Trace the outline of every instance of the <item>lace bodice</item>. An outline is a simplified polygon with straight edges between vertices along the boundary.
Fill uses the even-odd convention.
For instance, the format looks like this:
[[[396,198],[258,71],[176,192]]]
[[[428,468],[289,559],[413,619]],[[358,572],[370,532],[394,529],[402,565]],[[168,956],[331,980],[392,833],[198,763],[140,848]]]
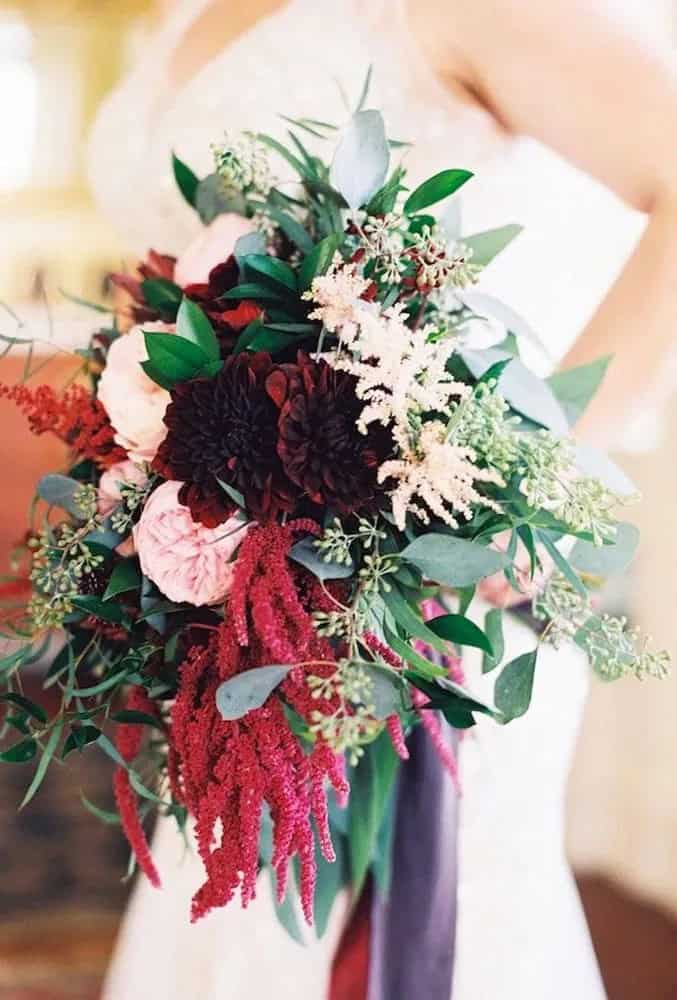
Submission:
[[[347,118],[342,90],[354,105],[369,64],[374,68],[369,104],[384,111],[390,136],[414,142],[404,155],[413,181],[449,166],[470,168],[477,176],[462,190],[463,229],[467,233],[511,222],[522,222],[526,232],[491,268],[482,285],[521,311],[542,336],[553,359],[563,354],[595,307],[636,238],[641,223],[608,193],[533,141],[506,139],[488,113],[451,95],[433,75],[407,29],[405,0],[334,0],[293,0],[246,31],[177,91],[168,82],[171,57],[187,28],[206,5],[208,0],[183,0],[169,24],[146,47],[143,61],[102,106],[90,145],[90,177],[101,207],[121,231],[132,252],[142,253],[149,247],[179,253],[200,224],[182,201],[171,177],[170,156],[172,148],[201,175],[212,170],[210,147],[227,130],[256,129],[283,136],[287,125],[278,115],[313,117],[339,123]]]

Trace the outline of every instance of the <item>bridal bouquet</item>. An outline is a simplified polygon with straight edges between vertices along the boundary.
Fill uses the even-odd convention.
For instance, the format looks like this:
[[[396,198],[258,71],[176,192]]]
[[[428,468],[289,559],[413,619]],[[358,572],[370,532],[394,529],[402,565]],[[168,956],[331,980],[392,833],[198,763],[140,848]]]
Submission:
[[[455,781],[457,767],[442,726],[466,730],[481,713],[504,725],[527,712],[541,644],[575,641],[603,677],[663,675],[668,656],[653,652],[624,620],[597,613],[590,592],[606,575],[622,571],[635,553],[636,531],[614,515],[633,492],[611,461],[574,445],[568,433],[603,377],[607,360],[540,380],[520,361],[520,341],[531,332],[511,310],[474,288],[484,267],[520,232],[516,226],[460,237],[455,214],[434,209],[472,178],[467,170],[447,169],[412,187],[377,111],[358,108],[344,129],[307,119],[292,122],[287,146],[266,134],[231,136],[214,149],[215,172],[202,180],[175,157],[177,186],[207,227],[179,260],[152,252],[135,275],[112,276],[131,296],[132,327],[121,318],[95,332],[83,356],[83,377],[61,392],[25,383],[0,389],[24,411],[34,432],[57,434],[72,450],[70,468],[39,480],[27,539],[32,597],[4,629],[16,641],[0,664],[4,762],[38,762],[25,801],[34,795],[52,760],[98,747],[114,760],[115,814],[83,800],[104,821],[121,823],[140,869],[160,884],[141,821],[154,809],[173,817],[182,830],[190,817],[206,876],[193,901],[193,920],[239,895],[244,906],[254,897],[261,869],[271,871],[281,919],[294,931],[296,891],[306,920],[323,931],[333,899],[346,882],[357,893],[371,870],[382,887],[388,886],[393,783],[413,727],[424,726]],[[468,612],[479,584],[499,574],[531,603],[536,621],[533,650],[510,660],[504,653],[501,610],[491,609],[480,626]],[[496,677],[493,704],[485,704],[465,687],[462,652],[474,646]],[[23,693],[22,677],[39,665],[46,687],[59,689],[61,705],[52,717]],[[330,165],[316,152],[331,144]]]

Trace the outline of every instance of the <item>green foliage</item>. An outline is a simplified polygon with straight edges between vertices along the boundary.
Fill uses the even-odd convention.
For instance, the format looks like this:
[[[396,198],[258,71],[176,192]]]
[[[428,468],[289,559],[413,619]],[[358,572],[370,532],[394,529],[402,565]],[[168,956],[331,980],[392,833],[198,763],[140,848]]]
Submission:
[[[408,215],[412,215],[450,196],[472,178],[473,174],[466,170],[448,169],[442,171],[420,184],[409,196],[405,202],[403,211]]]
[[[349,802],[348,827],[349,857],[352,889],[355,900],[359,897],[367,872],[374,859],[380,827],[387,805],[389,796],[397,771],[399,760],[392,747],[388,735],[384,733],[368,748],[351,774],[351,794]]]
[[[587,408],[591,400],[597,393],[612,359],[612,355],[607,355],[592,362],[575,368],[557,372],[550,376],[547,381],[563,409],[571,426],[575,425]]]
[[[487,673],[493,670],[501,663],[504,653],[503,614],[500,608],[492,608],[486,613],[484,624],[484,630],[491,645],[491,650],[483,655],[482,666],[482,672]]]
[[[273,691],[284,679],[291,669],[291,665],[280,665],[276,664],[258,667],[240,673],[221,684],[216,693],[217,708],[224,720],[235,720],[241,718],[251,710],[261,707]]]
[[[463,646],[469,646],[481,649],[489,656],[494,656],[495,652],[489,637],[476,625],[469,619],[460,614],[446,614],[433,619],[427,622],[428,628],[439,637],[447,641]]]
[[[424,577],[446,586],[457,587],[467,587],[503,569],[507,564],[507,557],[503,554],[478,543],[447,535],[432,532],[421,536],[407,546],[401,553],[402,559],[416,567]]]
[[[535,669],[537,657],[537,649],[517,657],[505,665],[498,676],[495,687],[494,697],[496,708],[501,712],[506,723],[524,715],[528,709],[531,701]]]
[[[186,202],[192,207],[196,209],[197,190],[200,182],[198,178],[192,170],[174,153],[172,155],[172,165],[174,178],[181,193]]]

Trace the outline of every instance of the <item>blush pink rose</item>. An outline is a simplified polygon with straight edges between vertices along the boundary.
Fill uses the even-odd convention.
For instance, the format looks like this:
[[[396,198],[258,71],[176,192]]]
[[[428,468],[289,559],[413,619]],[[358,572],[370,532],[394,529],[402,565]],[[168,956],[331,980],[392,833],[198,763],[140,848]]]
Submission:
[[[122,499],[120,484],[129,484],[142,486],[147,482],[148,476],[142,467],[130,460],[124,460],[113,465],[102,474],[99,484],[98,493],[98,512],[104,518],[108,517],[120,503]]]
[[[227,213],[218,216],[195,238],[184,252],[177,259],[174,275],[175,282],[182,287],[193,284],[206,283],[213,268],[226,260],[233,252],[236,243],[239,238],[255,231],[251,221],[236,213]]]
[[[177,500],[182,483],[171,481],[165,483],[152,493],[134,530],[134,538],[143,573],[171,600],[178,603],[185,602],[198,606],[216,604],[224,600],[230,588],[233,569],[233,557],[250,527],[234,516],[212,530],[193,520],[189,510]]]
[[[107,412],[115,432],[115,441],[125,449],[132,460],[138,463],[151,462],[166,433],[163,417],[170,399],[169,393],[150,379],[141,368],[141,362],[148,360],[143,333],[147,331],[174,332],[174,328],[166,324],[156,322],[134,327],[114,341],[109,349],[106,365],[99,381],[98,397]]]
[[[147,480],[146,471],[129,459],[115,464],[103,473],[99,483],[97,504],[99,514],[106,519],[119,505],[122,498],[120,484],[128,483],[140,486],[144,485]],[[130,534],[115,549],[120,555],[125,557],[133,555],[135,551],[133,538]]]

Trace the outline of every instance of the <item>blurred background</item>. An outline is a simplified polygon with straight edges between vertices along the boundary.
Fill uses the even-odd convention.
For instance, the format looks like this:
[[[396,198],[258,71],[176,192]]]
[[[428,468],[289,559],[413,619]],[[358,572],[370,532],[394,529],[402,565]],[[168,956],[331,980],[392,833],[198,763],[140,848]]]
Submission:
[[[93,318],[62,295],[63,290],[99,302],[107,296],[105,273],[123,264],[123,251],[107,223],[97,215],[88,193],[85,173],[86,138],[99,103],[133,61],[164,5],[147,0],[0,0],[0,335],[21,337],[21,324],[47,342],[81,344]],[[664,684],[619,683],[610,688],[594,681],[570,786],[567,843],[611,1000],[658,1000],[677,997],[677,673]],[[67,775],[55,767],[36,800],[17,817],[16,808],[28,779],[23,766],[0,768],[0,1000],[93,1000],[129,887],[119,878],[126,868],[126,853],[117,829],[98,822],[81,809],[80,793],[104,809],[111,804],[110,778],[104,756],[83,754]],[[677,431],[677,395],[668,403],[655,451],[620,458],[644,496],[632,515],[644,534],[641,555],[619,591],[608,596],[615,609],[624,611],[677,659],[677,538],[674,531],[674,442]],[[11,547],[24,532],[25,513],[37,475],[60,465],[59,447],[45,438],[33,438],[12,406],[0,402],[0,468],[5,469],[0,527],[0,574],[5,572]],[[677,41],[677,0],[644,0],[666,34]],[[43,377],[61,385],[73,370],[73,361],[58,351]],[[0,381],[15,383],[26,359],[11,356],[0,359]]]

